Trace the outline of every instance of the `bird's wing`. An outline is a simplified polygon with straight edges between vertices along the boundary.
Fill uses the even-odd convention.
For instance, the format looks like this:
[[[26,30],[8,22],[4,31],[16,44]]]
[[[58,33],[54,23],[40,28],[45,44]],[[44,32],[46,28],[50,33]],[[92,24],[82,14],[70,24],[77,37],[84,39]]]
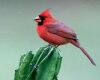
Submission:
[[[62,37],[68,39],[72,39],[77,40],[77,38],[76,34],[70,27],[66,26],[62,23],[58,22],[51,24],[44,25],[46,26],[47,31],[51,33]]]

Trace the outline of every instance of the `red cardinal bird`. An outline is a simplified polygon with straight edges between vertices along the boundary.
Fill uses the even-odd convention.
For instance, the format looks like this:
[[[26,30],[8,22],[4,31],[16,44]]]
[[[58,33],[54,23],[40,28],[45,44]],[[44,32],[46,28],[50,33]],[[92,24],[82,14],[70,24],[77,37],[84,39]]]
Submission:
[[[60,22],[54,18],[51,14],[49,9],[47,9],[40,14],[39,15],[39,16],[34,19],[38,24],[37,25],[37,31],[40,37],[44,40],[50,44],[56,45],[57,46],[69,43],[73,44],[75,46],[81,50],[87,57],[93,65],[96,65],[94,61],[93,60],[86,51],[80,44],[78,38],[77,40],[77,36],[75,32],[75,31],[68,26],[65,25],[61,22]]]

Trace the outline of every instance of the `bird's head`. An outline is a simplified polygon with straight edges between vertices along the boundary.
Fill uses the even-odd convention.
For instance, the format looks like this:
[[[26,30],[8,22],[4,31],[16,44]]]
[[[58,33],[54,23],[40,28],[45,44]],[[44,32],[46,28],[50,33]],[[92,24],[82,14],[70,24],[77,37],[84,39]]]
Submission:
[[[53,17],[50,12],[50,9],[47,9],[45,10],[41,13],[34,19],[36,23],[37,21],[38,25],[43,25],[44,22],[46,21],[46,22],[53,18]]]

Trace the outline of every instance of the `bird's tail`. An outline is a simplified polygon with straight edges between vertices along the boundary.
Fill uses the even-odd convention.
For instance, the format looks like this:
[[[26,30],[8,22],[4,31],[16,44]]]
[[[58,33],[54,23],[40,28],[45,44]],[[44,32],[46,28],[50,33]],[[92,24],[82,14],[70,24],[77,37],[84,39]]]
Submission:
[[[75,46],[79,48],[86,56],[90,61],[92,64],[96,66],[96,64],[92,58],[90,56],[85,49],[81,46],[80,45],[78,40],[70,42]]]

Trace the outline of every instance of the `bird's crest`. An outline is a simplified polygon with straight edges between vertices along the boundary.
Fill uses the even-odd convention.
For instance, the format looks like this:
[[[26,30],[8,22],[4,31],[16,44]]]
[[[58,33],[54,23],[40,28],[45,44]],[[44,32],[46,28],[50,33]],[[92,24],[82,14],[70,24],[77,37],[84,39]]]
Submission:
[[[45,10],[40,14],[38,15],[40,16],[51,17],[52,17],[50,10],[50,8],[49,8]]]

